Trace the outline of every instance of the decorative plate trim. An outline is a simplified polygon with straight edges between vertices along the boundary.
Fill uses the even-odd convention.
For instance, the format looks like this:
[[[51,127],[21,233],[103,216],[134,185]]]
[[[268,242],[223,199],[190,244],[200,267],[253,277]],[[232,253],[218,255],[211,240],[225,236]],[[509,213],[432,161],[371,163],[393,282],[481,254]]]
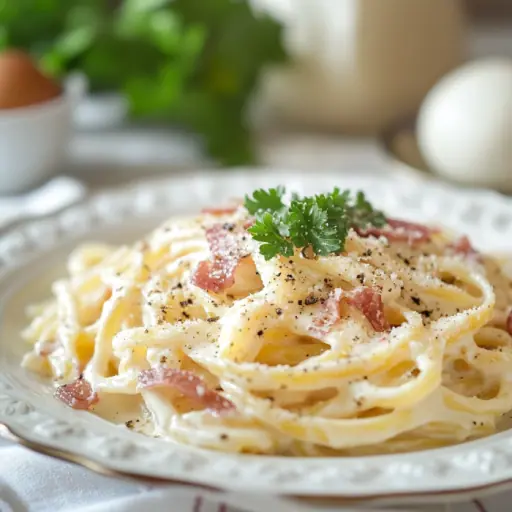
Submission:
[[[504,432],[481,440],[447,448],[409,454],[346,458],[290,458],[223,454],[152,439],[112,425],[88,413],[73,411],[54,401],[49,394],[34,393],[30,374],[23,375],[24,387],[19,380],[20,370],[9,361],[9,339],[0,341],[0,425],[20,442],[32,448],[113,474],[133,475],[192,483],[214,488],[309,496],[338,496],[349,499],[408,496],[420,494],[463,492],[472,489],[483,489],[512,480],[512,432]],[[455,189],[440,183],[389,179],[368,175],[350,177],[331,173],[304,174],[248,171],[191,174],[187,177],[152,182],[100,194],[63,212],[15,227],[0,238],[0,299],[5,300],[7,284],[20,269],[28,268],[27,260],[35,255],[57,251],[60,244],[84,234],[112,224],[124,229],[133,221],[147,219],[146,224],[164,214],[181,213],[239,195],[258,187],[284,183],[291,189],[310,193],[336,185],[365,190],[373,201],[393,214],[419,220],[441,221],[445,224],[463,231],[486,248],[503,249],[512,244],[512,201],[491,192]]]

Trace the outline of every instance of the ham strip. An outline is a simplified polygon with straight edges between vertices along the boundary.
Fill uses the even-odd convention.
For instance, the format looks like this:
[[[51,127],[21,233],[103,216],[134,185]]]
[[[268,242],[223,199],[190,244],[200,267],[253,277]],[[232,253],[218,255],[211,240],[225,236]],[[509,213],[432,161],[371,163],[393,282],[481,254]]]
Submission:
[[[246,255],[241,245],[243,235],[239,232],[235,231],[232,225],[228,224],[218,224],[206,230],[206,236],[212,256],[210,260],[200,262],[195,271],[192,277],[192,283],[202,289],[216,293],[224,290],[230,287],[234,284],[235,272],[240,260]]]
[[[94,392],[89,382],[82,378],[80,378],[71,383],[58,387],[54,394],[54,396],[72,408],[80,410],[86,410],[99,401],[98,394]]]
[[[208,388],[206,384],[202,378],[189,371],[161,367],[157,367],[149,370],[145,370],[140,373],[138,379],[139,387],[145,389],[149,389],[157,387],[171,387],[187,397],[194,399],[199,403],[205,406],[205,408],[215,413],[225,412],[235,408],[234,404],[215,391]]]
[[[231,206],[233,207],[203,208],[200,213],[213,215],[215,216],[219,216],[232,214],[236,212],[238,208],[238,206]]]
[[[334,290],[323,304],[323,311],[321,315],[314,320],[311,331],[326,335],[341,318],[340,307],[342,302],[359,310],[365,316],[376,332],[384,332],[389,330],[390,326],[384,314],[384,310],[381,295],[372,288],[361,286],[347,292],[340,289]]]
[[[410,244],[425,242],[429,241],[432,234],[436,232],[436,230],[424,225],[395,219],[387,219],[387,225],[381,228],[373,227],[368,227],[364,229],[358,228],[354,228],[358,235],[364,238],[372,236],[377,237],[384,236],[390,241],[395,241],[399,242],[404,241]]]
[[[313,325],[310,329],[313,333],[317,333],[321,335],[325,335],[329,333],[332,328],[340,319],[340,304],[343,292],[339,287],[331,292],[323,304],[323,308],[321,314],[313,320]]]
[[[385,317],[381,294],[369,287],[358,287],[344,294],[343,298],[349,305],[354,307],[361,311],[373,327],[376,332],[383,332],[389,330],[390,327]]]
[[[453,253],[465,256],[477,256],[480,254],[473,247],[470,242],[469,238],[466,236],[462,236],[448,246],[448,247]]]

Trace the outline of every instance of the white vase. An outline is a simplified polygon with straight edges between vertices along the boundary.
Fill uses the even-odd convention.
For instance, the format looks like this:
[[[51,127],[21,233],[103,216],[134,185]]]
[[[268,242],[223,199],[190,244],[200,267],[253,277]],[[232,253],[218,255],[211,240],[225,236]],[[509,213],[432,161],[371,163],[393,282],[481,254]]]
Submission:
[[[356,133],[375,132],[416,110],[427,92],[441,76],[459,64],[465,58],[465,17],[460,0],[252,0],[255,7],[269,12],[284,22],[286,46],[294,62],[292,66],[270,70],[263,83],[262,96],[266,112],[272,112],[273,117],[295,124]]]

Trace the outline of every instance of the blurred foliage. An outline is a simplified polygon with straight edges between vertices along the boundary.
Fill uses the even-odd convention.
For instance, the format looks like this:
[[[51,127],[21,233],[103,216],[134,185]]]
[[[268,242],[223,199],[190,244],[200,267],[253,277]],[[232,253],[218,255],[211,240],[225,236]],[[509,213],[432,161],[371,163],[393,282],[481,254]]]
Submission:
[[[130,102],[132,115],[137,118],[150,118],[179,123],[202,135],[207,152],[227,166],[253,161],[251,140],[245,117],[248,105],[264,66],[285,60],[281,27],[276,21],[261,13],[254,14],[246,0],[0,0],[0,47],[22,47],[37,57],[45,70],[59,78],[74,70],[86,73],[93,91],[120,90],[126,94]]]

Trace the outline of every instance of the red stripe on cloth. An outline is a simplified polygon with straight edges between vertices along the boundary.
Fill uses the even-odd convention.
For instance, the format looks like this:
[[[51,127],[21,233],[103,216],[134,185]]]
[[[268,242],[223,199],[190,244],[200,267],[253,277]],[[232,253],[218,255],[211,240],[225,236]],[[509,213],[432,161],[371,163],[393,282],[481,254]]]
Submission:
[[[193,512],[201,512],[202,507],[203,503],[203,498],[199,496],[200,497],[196,497],[193,508]]]
[[[475,499],[474,501],[473,499],[473,503],[478,510],[478,512],[487,512],[487,510],[486,508],[480,500]]]

